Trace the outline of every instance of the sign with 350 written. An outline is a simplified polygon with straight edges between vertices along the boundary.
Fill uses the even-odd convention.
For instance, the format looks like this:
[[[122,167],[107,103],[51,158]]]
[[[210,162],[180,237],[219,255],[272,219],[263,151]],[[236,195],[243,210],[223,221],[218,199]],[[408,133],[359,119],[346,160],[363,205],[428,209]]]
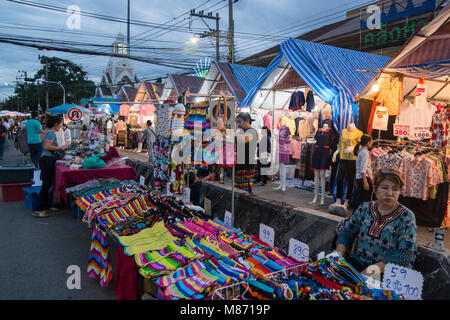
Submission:
[[[409,125],[403,125],[395,124],[393,125],[394,135],[401,138],[408,138],[409,136]]]

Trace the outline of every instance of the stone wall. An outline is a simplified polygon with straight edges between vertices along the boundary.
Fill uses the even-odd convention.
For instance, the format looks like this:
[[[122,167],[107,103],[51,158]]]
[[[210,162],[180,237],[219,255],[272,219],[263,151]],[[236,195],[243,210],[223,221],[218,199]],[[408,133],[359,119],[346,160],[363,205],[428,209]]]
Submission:
[[[274,200],[268,201],[235,189],[235,211],[233,219],[233,226],[240,229],[245,233],[258,236],[260,223],[266,224],[275,230],[275,246],[288,253],[290,239],[293,238],[308,244],[310,248],[310,256],[313,260],[319,252],[323,251],[327,254],[333,250],[333,243],[336,226],[342,218],[315,210],[291,207],[287,204],[278,202]],[[415,263],[414,269],[421,272],[424,276],[423,299],[450,299],[450,257],[439,253],[431,249],[419,246]],[[212,218],[218,218],[224,220],[225,210],[231,211],[231,187],[208,183],[204,183],[204,197],[211,202],[211,212]]]

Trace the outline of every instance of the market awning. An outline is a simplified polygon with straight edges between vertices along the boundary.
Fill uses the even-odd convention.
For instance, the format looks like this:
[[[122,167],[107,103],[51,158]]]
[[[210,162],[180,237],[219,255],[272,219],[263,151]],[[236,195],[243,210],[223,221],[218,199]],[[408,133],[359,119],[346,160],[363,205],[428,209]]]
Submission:
[[[450,2],[447,4],[433,20],[428,24],[422,27],[417,33],[413,35],[395,57],[385,65],[363,91],[360,98],[370,99],[374,99],[378,92],[375,90],[371,90],[373,84],[377,84],[381,88],[385,81],[389,80],[393,73],[404,76],[403,83],[403,92],[408,97],[413,91],[417,84],[417,78],[424,78],[427,85],[427,94],[429,98],[437,100],[448,100],[450,96],[450,86],[445,83],[449,81],[450,69]]]
[[[78,105],[72,104],[64,104],[66,105],[61,105],[51,108],[48,109],[47,112],[53,114],[66,114],[68,110],[74,107],[76,107],[82,110],[83,113],[92,113],[91,110],[84,108]]]
[[[254,86],[244,100],[241,105],[253,108],[271,108],[275,99],[275,108],[285,105],[287,108],[287,103],[273,98],[273,91],[276,86],[287,74],[293,68],[298,75],[315,94],[332,106],[333,122],[338,132],[352,122],[358,125],[358,106],[355,99],[371,81],[374,75],[356,71],[361,68],[370,68],[378,71],[389,61],[388,57],[325,45],[317,43],[291,38],[280,44],[280,51]],[[296,88],[290,91],[287,90],[280,92],[284,100],[289,99],[290,95]]]
[[[395,67],[391,67],[387,70],[392,71],[396,71],[404,75],[415,77],[420,77],[428,79],[436,79],[441,77],[450,76],[450,59],[448,60],[438,61],[426,63],[411,65],[401,66]]]

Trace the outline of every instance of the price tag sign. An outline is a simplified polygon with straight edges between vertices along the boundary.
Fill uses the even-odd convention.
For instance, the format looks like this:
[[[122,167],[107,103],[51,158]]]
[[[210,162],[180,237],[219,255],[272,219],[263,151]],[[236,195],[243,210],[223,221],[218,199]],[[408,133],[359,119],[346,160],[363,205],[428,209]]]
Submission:
[[[389,263],[386,265],[382,285],[384,290],[394,290],[397,294],[401,294],[408,300],[420,300],[422,296],[423,282],[423,276],[421,273],[414,270]]]
[[[207,198],[205,198],[204,201],[204,206],[205,214],[209,215],[210,217],[211,215],[211,200]]]
[[[259,232],[259,236],[260,240],[261,240],[272,247],[274,247],[274,243],[275,233],[274,229],[266,225],[261,223],[260,225]]]
[[[140,186],[144,186],[145,184],[145,178],[141,175],[140,174],[139,183],[140,181]]]
[[[404,125],[394,124],[393,127],[394,135],[401,138],[408,138],[409,136],[409,125]]]
[[[309,261],[309,252],[310,254],[309,246],[306,244],[293,238],[291,238],[289,242],[289,256],[300,262],[305,262]]]
[[[225,211],[224,220],[225,224],[230,225],[228,226],[232,226],[232,217],[233,219],[232,213],[226,210]]]
[[[187,187],[183,189],[183,195],[182,200],[184,204],[185,202],[185,204],[190,202],[190,195],[191,191],[190,188]]]
[[[428,127],[414,127],[411,139],[415,140],[430,139],[431,137],[431,133]]]

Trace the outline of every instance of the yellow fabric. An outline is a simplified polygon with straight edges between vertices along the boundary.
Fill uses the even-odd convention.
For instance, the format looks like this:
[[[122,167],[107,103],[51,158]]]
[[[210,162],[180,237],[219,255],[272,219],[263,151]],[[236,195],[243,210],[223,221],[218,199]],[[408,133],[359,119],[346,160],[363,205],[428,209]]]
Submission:
[[[206,240],[202,238],[200,241],[200,244],[204,246],[209,248],[215,252],[221,255],[221,256],[225,256],[228,257],[229,255],[230,254],[222,250],[216,245],[207,240]]]
[[[387,107],[389,115],[398,115],[401,104],[403,101],[403,83],[396,78],[392,78],[390,81],[386,81],[381,87],[376,101]]]
[[[280,128],[284,125],[286,125],[290,130],[290,136],[294,136],[296,128],[295,121],[290,118],[286,116],[284,116],[280,121]]]
[[[341,136],[340,136],[338,148],[340,156],[340,159],[345,160],[356,160],[356,156],[354,155],[353,150],[349,152],[344,151],[350,147],[355,147],[358,142],[360,141],[361,137],[363,134],[363,132],[356,128],[351,131],[347,129],[342,130]]]
[[[298,126],[298,136],[301,138],[299,139],[304,139],[309,135],[310,131],[310,125],[308,120],[304,119],[303,119],[299,121]]]
[[[121,236],[118,238],[120,243],[125,247],[125,253],[130,256],[136,254],[140,253],[144,253],[148,251],[160,250],[164,248],[177,239],[169,232],[165,226],[163,221],[159,221],[161,222],[156,223],[153,227],[144,229],[138,233],[134,235],[128,236]]]

